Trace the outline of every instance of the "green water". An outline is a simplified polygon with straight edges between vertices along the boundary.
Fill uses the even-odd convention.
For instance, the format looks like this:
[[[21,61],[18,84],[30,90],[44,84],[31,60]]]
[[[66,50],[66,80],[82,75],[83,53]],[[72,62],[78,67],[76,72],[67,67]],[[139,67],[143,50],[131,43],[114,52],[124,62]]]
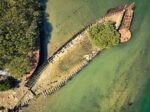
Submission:
[[[84,69],[72,80],[65,86],[60,90],[53,95],[45,98],[43,105],[42,112],[150,112],[150,27],[149,23],[150,19],[150,7],[149,0],[135,0],[136,7],[135,10],[135,14],[132,26],[132,39],[128,42],[104,51],[98,56]],[[125,0],[84,0],[80,3],[81,0],[49,0],[49,8],[52,4],[54,9],[56,9],[53,13],[57,14],[62,11],[63,14],[58,16],[57,20],[60,22],[63,17],[59,17],[66,14],[71,14],[70,9],[74,8],[79,5],[83,5],[83,8],[87,8],[89,12],[81,12],[80,16],[75,17],[74,21],[80,21],[72,26],[73,31],[79,30],[80,28],[79,24],[86,24],[88,21],[103,15],[106,10],[110,7],[116,6],[117,4],[128,2]],[[38,110],[38,106],[33,104],[28,108],[32,108],[32,111],[42,111]],[[68,30],[69,25],[68,27],[64,27],[63,31]],[[57,34],[52,34],[55,35],[61,35],[61,33]],[[53,24],[53,19],[51,24],[55,25],[56,23]],[[57,4],[59,7],[58,9]]]

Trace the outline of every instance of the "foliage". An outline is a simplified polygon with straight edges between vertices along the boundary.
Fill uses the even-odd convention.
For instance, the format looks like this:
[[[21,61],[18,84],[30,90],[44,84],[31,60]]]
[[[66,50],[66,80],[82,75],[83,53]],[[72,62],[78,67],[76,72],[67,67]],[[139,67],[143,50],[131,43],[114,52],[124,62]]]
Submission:
[[[6,78],[5,80],[1,80],[0,83],[0,91],[4,91],[15,87],[18,85],[18,81],[15,79],[11,77]]]
[[[36,41],[39,35],[38,22],[39,24],[40,11],[39,4],[38,0],[0,0],[0,68],[3,69],[8,69],[10,73],[11,73],[19,78],[20,77],[31,68],[29,67],[31,64],[30,60],[32,56],[32,52],[36,45]]]
[[[94,44],[95,45],[101,48],[108,48],[114,46],[112,45],[117,45],[119,42],[120,35],[119,34],[116,30],[112,22],[108,22],[106,23],[97,23],[97,24],[90,27],[89,30],[90,37],[92,41]]]
[[[26,71],[30,70],[30,60],[26,57],[22,57],[24,56],[20,57],[16,57],[13,59],[12,59],[10,63],[5,65],[7,69],[8,67],[9,69],[15,78],[20,78]]]

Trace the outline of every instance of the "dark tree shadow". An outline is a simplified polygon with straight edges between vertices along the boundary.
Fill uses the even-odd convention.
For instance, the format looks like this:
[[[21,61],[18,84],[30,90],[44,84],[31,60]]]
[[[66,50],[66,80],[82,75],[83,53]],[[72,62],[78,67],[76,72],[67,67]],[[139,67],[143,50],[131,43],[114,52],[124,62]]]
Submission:
[[[49,18],[48,18],[49,16],[46,12],[47,1],[49,0],[39,0],[41,5],[41,10],[42,12],[41,17],[40,32],[40,58],[39,65],[41,65],[47,60],[48,56],[48,43],[51,37],[52,27],[51,23],[49,22]]]

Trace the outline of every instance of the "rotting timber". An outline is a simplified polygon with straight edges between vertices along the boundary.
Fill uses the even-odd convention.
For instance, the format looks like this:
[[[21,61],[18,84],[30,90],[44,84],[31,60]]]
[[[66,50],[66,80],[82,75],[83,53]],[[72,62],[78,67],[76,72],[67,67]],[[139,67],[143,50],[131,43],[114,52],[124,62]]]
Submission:
[[[128,5],[126,9],[125,14],[123,18],[122,26],[120,27],[119,32],[121,35],[120,41],[122,42],[126,42],[131,38],[131,34],[130,29],[132,21],[133,15],[133,9],[135,4],[133,3],[129,5]]]
[[[52,57],[51,57],[35,72],[26,84],[26,85],[32,92],[29,91],[25,93],[24,97],[19,101],[15,108],[21,107],[26,104],[34,97],[33,93],[38,96],[39,95],[49,95],[53,93],[66,84],[68,80],[70,80],[76,74],[82,70],[85,66],[87,66],[90,61],[98,54],[102,51],[102,49],[95,47],[89,48],[92,50],[88,52],[88,54],[85,53],[82,57],[83,60],[80,60],[80,62],[74,65],[74,67],[67,72],[64,72],[60,74],[56,74],[56,73],[54,70],[55,77],[51,71],[58,67],[54,64],[58,65],[60,60],[63,61],[64,57],[68,56],[68,52],[72,53],[75,52],[76,48],[83,44],[80,44],[85,42],[89,43],[86,45],[91,45],[90,41],[87,39],[88,35],[88,28],[94,24],[96,23],[94,22],[92,22],[92,23],[88,25],[79,32],[76,34],[69,40],[59,49],[54,53]],[[120,26],[124,20],[125,16],[127,11],[134,11],[132,10],[128,10],[128,9],[132,4],[130,5],[123,5],[118,7],[118,11],[116,7],[111,13],[111,9],[103,18],[97,20],[96,22],[100,22],[100,23],[104,22],[111,21],[115,22],[115,25],[117,30],[121,30],[122,26]],[[128,25],[128,30],[129,30],[131,23]],[[29,93],[31,97],[29,99]],[[127,26],[124,26],[125,29]],[[132,20],[132,16],[130,19]],[[133,17],[133,12],[132,15]]]

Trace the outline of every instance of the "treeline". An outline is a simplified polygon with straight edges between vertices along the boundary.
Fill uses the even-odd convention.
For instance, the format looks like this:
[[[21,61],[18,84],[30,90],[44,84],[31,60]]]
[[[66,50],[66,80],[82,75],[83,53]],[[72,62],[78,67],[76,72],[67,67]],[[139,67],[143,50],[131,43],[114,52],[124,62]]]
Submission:
[[[32,52],[35,48],[37,44],[37,40],[39,36],[39,28],[38,26],[40,22],[40,16],[41,14],[40,9],[40,5],[39,0],[0,0],[0,69],[8,69],[9,72],[16,78],[21,78],[24,73],[29,71],[32,63],[30,60],[31,60],[33,54]]]

